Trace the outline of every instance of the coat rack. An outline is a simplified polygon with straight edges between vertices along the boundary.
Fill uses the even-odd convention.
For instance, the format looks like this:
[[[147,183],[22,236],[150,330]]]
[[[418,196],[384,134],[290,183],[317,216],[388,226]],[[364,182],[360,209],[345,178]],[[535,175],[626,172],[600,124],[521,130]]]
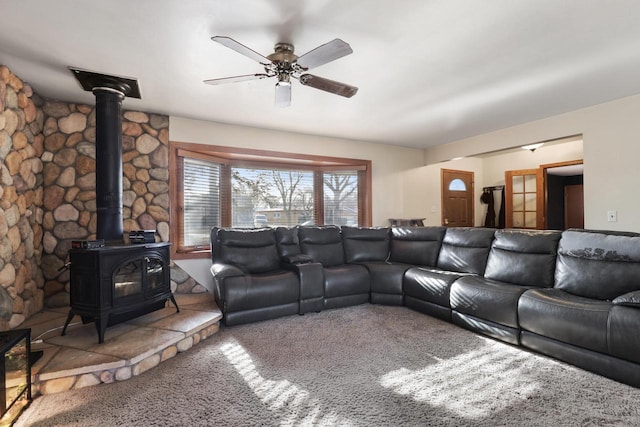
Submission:
[[[502,185],[499,185],[495,186],[483,187],[483,191],[494,191],[501,190],[506,186]]]

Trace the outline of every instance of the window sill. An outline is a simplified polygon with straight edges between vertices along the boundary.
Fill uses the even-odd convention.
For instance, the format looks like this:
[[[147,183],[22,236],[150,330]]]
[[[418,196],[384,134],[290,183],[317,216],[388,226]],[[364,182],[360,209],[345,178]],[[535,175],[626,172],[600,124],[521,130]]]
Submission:
[[[196,259],[211,258],[211,252],[210,248],[205,250],[181,251],[176,251],[171,254],[171,259]]]

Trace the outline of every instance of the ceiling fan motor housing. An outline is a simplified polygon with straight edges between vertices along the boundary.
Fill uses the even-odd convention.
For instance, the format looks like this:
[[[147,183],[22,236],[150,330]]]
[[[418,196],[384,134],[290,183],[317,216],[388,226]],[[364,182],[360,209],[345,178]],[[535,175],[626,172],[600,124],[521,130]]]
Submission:
[[[296,63],[298,56],[294,54],[294,46],[288,43],[277,43],[274,48],[275,52],[266,57],[273,63],[265,67],[266,73],[274,73],[278,76],[278,81],[285,84],[289,84],[291,75],[295,73],[299,73],[303,71]]]

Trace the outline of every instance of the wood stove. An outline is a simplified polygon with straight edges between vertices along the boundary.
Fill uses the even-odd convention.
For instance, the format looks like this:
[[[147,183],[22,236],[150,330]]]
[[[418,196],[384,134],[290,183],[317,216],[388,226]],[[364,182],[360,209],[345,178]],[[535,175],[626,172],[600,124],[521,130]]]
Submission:
[[[167,300],[171,300],[179,311],[170,287],[170,274],[169,243],[150,243],[131,245],[112,245],[90,249],[73,249],[69,252],[71,267],[70,281],[71,307],[62,334],[66,334],[66,328],[75,315],[80,315],[84,323],[94,322],[98,333],[99,343],[103,343],[106,327],[116,324],[165,307]]]
[[[72,72],[84,89],[92,91],[96,98],[96,175],[97,239],[107,244],[98,247],[72,248],[69,253],[70,267],[70,309],[62,334],[63,336],[74,315],[80,315],[84,323],[94,322],[99,335],[99,343],[104,343],[105,327],[163,308],[170,299],[179,311],[170,287],[170,273],[169,242],[124,245],[122,193],[123,186],[121,101],[127,96],[140,98],[140,92],[136,80],[71,68]]]

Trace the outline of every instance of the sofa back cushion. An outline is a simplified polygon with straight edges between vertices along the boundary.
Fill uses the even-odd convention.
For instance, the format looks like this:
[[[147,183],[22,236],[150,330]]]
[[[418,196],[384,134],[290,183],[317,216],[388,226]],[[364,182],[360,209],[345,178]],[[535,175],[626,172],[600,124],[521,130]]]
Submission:
[[[640,234],[598,231],[573,230],[563,232],[559,245],[555,279],[555,287],[576,295],[594,299],[611,300],[623,294],[640,289]]]
[[[280,264],[276,241],[276,234],[274,229],[259,229],[253,230],[231,229],[213,227],[211,235],[212,251],[213,262],[216,262],[234,265],[248,273],[263,273],[280,269]]]
[[[434,226],[432,227],[393,227],[391,230],[391,248],[389,260],[395,262],[405,263],[420,266],[434,267],[437,261],[443,238],[445,234],[446,227]]]
[[[388,228],[341,227],[342,239],[347,263],[367,262],[376,261],[384,261],[388,259],[390,247],[390,232]]]
[[[321,263],[323,266],[328,267],[345,264],[345,258],[340,229],[335,226],[301,226],[298,230],[301,252],[311,257],[313,261]]]
[[[558,242],[561,236],[560,231],[497,230],[495,234],[495,238],[490,251],[484,276],[490,279],[524,286],[541,287],[553,287]]]
[[[278,227],[275,229],[276,233],[277,246],[280,257],[286,258],[290,258],[300,254],[301,252],[299,244],[298,227]]]
[[[487,228],[455,227],[457,228],[447,228],[442,243],[442,247],[438,256],[437,267],[443,270],[481,275],[484,273],[489,252],[494,238],[495,230]]]

